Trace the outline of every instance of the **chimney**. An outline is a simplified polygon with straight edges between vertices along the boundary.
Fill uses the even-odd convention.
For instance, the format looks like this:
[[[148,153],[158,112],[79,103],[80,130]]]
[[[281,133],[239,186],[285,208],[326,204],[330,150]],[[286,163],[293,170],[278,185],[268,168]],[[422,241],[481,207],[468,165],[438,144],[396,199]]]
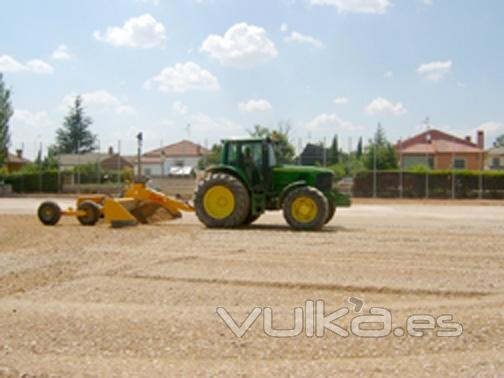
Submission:
[[[108,151],[108,155],[110,155],[110,156],[114,155],[114,153],[113,146],[109,146]]]
[[[23,150],[21,149],[17,149],[16,152],[17,157],[21,159],[23,158]]]
[[[480,149],[484,150],[485,146],[485,144],[484,131],[480,130],[477,133],[477,144]]]
[[[471,138],[471,136],[466,136],[465,139],[467,142],[472,143]]]

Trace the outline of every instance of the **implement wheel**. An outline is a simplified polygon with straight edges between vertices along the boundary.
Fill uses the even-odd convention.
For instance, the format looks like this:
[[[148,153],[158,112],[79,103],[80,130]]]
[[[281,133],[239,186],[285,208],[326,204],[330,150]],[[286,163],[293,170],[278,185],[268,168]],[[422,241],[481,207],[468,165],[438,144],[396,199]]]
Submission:
[[[41,204],[38,209],[38,217],[41,222],[42,223],[47,226],[52,226],[56,225],[59,221],[61,217],[61,210],[58,204],[51,201],[46,201]]]
[[[320,230],[324,225],[328,216],[328,202],[325,196],[316,188],[307,186],[295,189],[288,193],[283,204],[283,209],[284,217],[291,227],[297,230],[305,230],[309,231],[314,230]]]
[[[196,214],[201,222],[209,228],[231,228],[241,226],[247,217],[250,207],[250,200],[248,192],[243,183],[231,175],[225,174],[213,174],[200,182],[195,192],[194,199]]]
[[[78,210],[79,211],[85,212],[85,215],[77,216],[78,221],[85,226],[94,226],[99,220],[101,216],[101,209],[99,205],[94,202],[90,201],[84,201],[79,205]]]

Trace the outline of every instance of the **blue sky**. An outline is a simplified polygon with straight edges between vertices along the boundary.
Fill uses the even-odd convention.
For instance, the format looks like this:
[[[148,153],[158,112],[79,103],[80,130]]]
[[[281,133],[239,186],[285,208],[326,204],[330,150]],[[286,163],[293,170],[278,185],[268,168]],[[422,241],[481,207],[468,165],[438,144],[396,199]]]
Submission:
[[[127,0],[50,1],[19,0],[4,2],[0,17],[0,71],[14,92],[15,115],[11,124],[12,148],[24,147],[29,157],[41,141],[46,146],[54,142],[55,131],[61,124],[71,97],[82,93],[89,115],[94,119],[93,132],[98,133],[102,150],[121,141],[123,152],[134,153],[136,132],[143,130],[146,150],[188,137],[188,123],[192,141],[211,144],[225,137],[243,136],[256,122],[273,128],[280,122],[290,122],[292,143],[327,140],[337,133],[345,149],[361,136],[366,140],[372,136],[378,122],[382,123],[390,140],[408,137],[423,129],[422,121],[430,116],[432,126],[464,136],[480,128],[486,131],[488,144],[504,130],[503,88],[504,38],[504,2],[497,0],[267,0],[244,1],[230,0]]]

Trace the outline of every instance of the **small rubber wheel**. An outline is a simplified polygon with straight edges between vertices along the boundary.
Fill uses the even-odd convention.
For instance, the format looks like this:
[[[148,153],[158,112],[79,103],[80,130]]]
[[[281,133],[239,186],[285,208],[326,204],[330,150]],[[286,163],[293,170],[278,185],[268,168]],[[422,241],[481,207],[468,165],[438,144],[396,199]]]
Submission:
[[[51,201],[46,201],[41,204],[38,209],[38,217],[41,222],[42,223],[47,226],[52,226],[56,225],[59,221],[61,217],[61,210],[58,204]]]
[[[206,226],[210,228],[232,228],[242,226],[250,210],[250,198],[247,190],[243,183],[232,175],[220,173],[215,173],[201,181],[196,189],[194,196],[194,201],[196,214],[200,221]]]
[[[329,202],[328,205],[328,213],[327,218],[325,222],[325,224],[328,224],[332,219],[335,216],[336,212],[336,205],[333,203]]]
[[[78,221],[85,226],[94,226],[99,220],[101,216],[101,209],[99,205],[94,202],[90,201],[84,201],[79,205],[78,210],[86,213],[82,216],[77,216]]]
[[[324,194],[314,187],[305,186],[295,189],[288,193],[283,203],[283,209],[284,217],[290,226],[296,230],[303,230],[307,231],[320,230],[324,225],[328,215],[328,202]]]

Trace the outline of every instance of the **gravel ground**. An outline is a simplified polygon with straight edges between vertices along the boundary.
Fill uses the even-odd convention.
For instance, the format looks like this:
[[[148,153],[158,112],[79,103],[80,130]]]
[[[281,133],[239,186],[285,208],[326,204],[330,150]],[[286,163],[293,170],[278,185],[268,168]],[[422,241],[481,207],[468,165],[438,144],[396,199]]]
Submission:
[[[266,214],[251,228],[238,230],[206,230],[192,213],[177,221],[117,230],[103,225],[87,228],[78,225],[75,219],[66,219],[57,227],[43,227],[33,214],[40,199],[0,199],[0,376],[20,374],[70,376],[156,376],[179,375],[197,376],[220,375],[242,376],[269,375],[390,375],[415,376],[422,375],[473,376],[504,375],[504,227],[504,206],[463,206],[424,204],[361,204],[342,211],[322,233],[291,232],[279,213]],[[453,321],[464,325],[461,337],[438,337],[435,330],[427,330],[423,337],[389,335],[381,338],[366,338],[351,334],[345,338],[326,330],[325,337],[310,337],[303,334],[289,338],[271,337],[264,333],[262,314],[242,338],[236,337],[216,313],[216,307],[224,307],[240,324],[255,307],[272,308],[274,328],[293,328],[294,307],[303,307],[307,300],[325,300],[326,313],[348,306],[350,313],[334,322],[349,330],[352,318],[369,313],[372,307],[385,308],[392,313],[393,328],[404,327],[410,314],[429,314],[436,318],[445,314],[453,314]],[[352,297],[359,298],[365,307],[360,311],[347,300]]]

